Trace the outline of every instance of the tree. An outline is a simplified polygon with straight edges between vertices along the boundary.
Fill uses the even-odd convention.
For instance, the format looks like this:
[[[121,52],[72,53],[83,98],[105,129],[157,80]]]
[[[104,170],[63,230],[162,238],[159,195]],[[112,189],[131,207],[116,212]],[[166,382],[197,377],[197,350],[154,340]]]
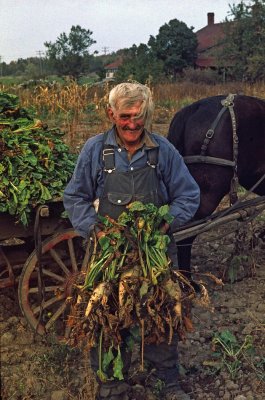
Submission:
[[[40,78],[40,71],[39,67],[35,64],[31,62],[29,63],[28,63],[25,69],[25,71],[24,73],[27,78],[31,79],[35,79]]]
[[[158,35],[155,37],[151,35],[148,44],[158,59],[163,61],[164,65],[164,70],[166,74],[172,76],[175,80],[177,73],[183,72],[183,69],[189,66],[193,66],[196,59],[197,40],[196,35],[193,31],[194,28],[188,28],[186,24],[176,19],[174,19],[160,27]]]
[[[162,62],[157,59],[151,49],[145,44],[140,44],[138,47],[134,44],[131,48],[124,50],[122,54],[123,62],[117,73],[116,78],[117,82],[121,82],[128,79],[132,79],[137,81],[141,83],[145,83],[150,80],[155,83],[160,80],[163,76],[163,66]]]
[[[3,69],[3,75],[11,75],[18,76],[23,75],[25,74],[25,70],[27,66],[34,58],[31,58],[25,59],[20,58],[15,61],[11,61],[9,64],[5,64],[5,69]]]
[[[64,33],[60,34],[55,43],[45,42],[44,44],[47,49],[47,56],[51,65],[59,75],[70,75],[75,78],[79,77],[81,73],[85,72],[88,68],[89,60],[89,55],[88,48],[93,44],[97,42],[91,38],[92,32],[89,30],[83,29],[78,25],[76,26],[72,26],[68,36]]]
[[[223,49],[220,55],[222,60],[226,60],[226,64],[230,65],[229,71],[235,79],[254,82],[254,81],[265,80],[265,0],[254,0],[250,4],[246,5],[243,0],[237,5],[230,6],[230,16],[235,19],[229,21],[226,17],[225,32],[225,40],[223,45]]]

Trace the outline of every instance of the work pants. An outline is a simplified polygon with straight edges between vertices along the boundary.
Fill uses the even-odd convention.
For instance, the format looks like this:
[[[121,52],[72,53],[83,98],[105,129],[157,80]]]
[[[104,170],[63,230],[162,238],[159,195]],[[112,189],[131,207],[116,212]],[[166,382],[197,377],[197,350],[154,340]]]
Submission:
[[[177,334],[174,334],[171,343],[164,342],[160,344],[150,344],[144,346],[144,360],[147,367],[147,375],[152,371],[150,378],[150,382],[156,382],[159,380],[163,382],[167,387],[177,383],[179,370],[178,365],[178,347],[177,349],[178,339]],[[118,386],[123,384],[128,381],[131,362],[132,352],[128,350],[127,346],[123,344],[121,347],[121,354],[123,362],[123,369],[124,381],[115,380],[106,383],[102,383],[98,380],[100,386],[105,386],[109,388],[113,387],[116,391]],[[96,374],[99,366],[98,359],[98,348],[93,348],[90,353],[91,367]],[[123,331],[123,340],[126,336],[126,330]],[[126,343],[124,339],[122,343]]]

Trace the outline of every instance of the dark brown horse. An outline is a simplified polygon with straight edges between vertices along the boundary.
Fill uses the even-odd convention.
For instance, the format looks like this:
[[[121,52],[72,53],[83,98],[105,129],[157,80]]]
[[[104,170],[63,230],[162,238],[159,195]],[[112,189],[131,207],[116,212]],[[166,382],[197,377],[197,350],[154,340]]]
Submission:
[[[194,220],[207,217],[215,210],[224,195],[230,192],[232,179],[238,177],[240,185],[249,190],[265,173],[265,101],[257,98],[243,95],[216,96],[203,99],[198,101],[176,113],[170,124],[168,139],[179,151],[184,158],[191,173],[199,185],[201,192],[201,203]],[[181,269],[190,270],[191,247],[194,237],[179,243],[179,264]],[[265,178],[255,189],[254,192],[259,195],[265,195]]]

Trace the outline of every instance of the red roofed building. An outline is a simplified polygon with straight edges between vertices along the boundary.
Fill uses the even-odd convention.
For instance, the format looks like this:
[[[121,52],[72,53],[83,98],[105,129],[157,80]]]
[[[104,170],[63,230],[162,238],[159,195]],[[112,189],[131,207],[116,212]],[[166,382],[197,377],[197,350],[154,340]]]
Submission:
[[[215,23],[214,18],[215,17],[213,12],[209,12],[207,15],[207,25],[201,29],[196,32],[197,39],[198,43],[197,50],[197,59],[195,63],[195,67],[203,69],[208,68],[218,68],[217,50],[220,49],[221,43],[225,36],[224,29],[225,23]],[[115,80],[115,75],[122,64],[123,63],[122,59],[119,59],[105,66],[104,68],[106,72],[106,80]]]
[[[220,43],[225,36],[224,31],[224,27],[225,23],[214,23],[214,13],[209,12],[207,15],[208,20],[208,24],[203,28],[197,31],[196,34],[198,42],[196,66],[199,68],[218,68],[218,61],[216,57],[216,52],[220,47]]]
[[[106,79],[114,79],[115,77],[115,75],[118,70],[118,69],[122,64],[122,59],[118,59],[120,60],[116,60],[116,61],[105,66],[104,68],[106,71]]]

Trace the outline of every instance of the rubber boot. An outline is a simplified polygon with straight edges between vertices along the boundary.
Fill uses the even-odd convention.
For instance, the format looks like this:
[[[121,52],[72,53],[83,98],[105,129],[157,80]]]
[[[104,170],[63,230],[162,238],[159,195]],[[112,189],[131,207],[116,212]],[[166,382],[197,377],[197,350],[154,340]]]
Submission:
[[[134,400],[159,400],[159,397],[152,393],[151,389],[139,384],[137,384],[132,386],[131,387],[131,399]]]
[[[191,400],[191,398],[188,394],[183,391],[179,385],[180,384],[172,384],[170,385],[166,385],[166,386],[164,390],[164,400]]]
[[[98,388],[98,391],[96,396],[96,400],[129,400],[129,398],[130,386],[125,382],[112,382],[108,383],[101,383]]]

